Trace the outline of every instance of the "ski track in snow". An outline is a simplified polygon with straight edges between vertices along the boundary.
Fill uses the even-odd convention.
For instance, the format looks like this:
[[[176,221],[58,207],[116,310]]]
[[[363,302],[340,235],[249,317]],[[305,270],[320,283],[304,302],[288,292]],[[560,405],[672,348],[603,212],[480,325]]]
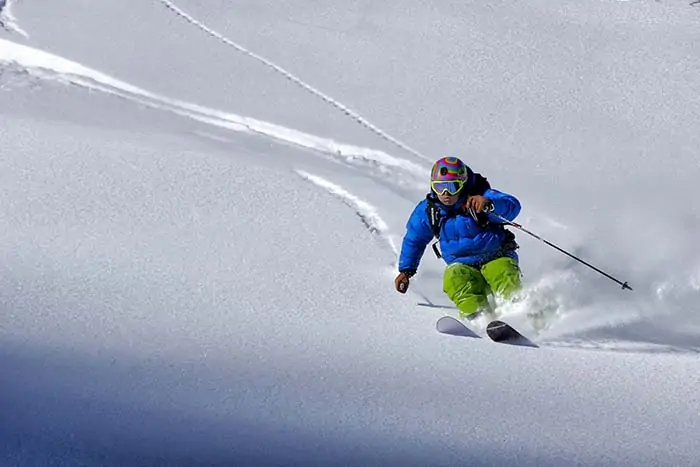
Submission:
[[[333,195],[337,197],[345,204],[353,208],[362,221],[366,228],[372,233],[379,236],[382,241],[391,249],[395,257],[398,256],[398,250],[388,231],[388,226],[383,220],[379,214],[377,208],[349,192],[340,186],[318,176],[310,174],[304,171],[296,170],[298,175],[312,183],[326,190]]]
[[[240,45],[221,34],[215,31],[185,12],[169,0],[160,0],[163,5],[169,10],[206,33],[232,47],[239,52],[257,61],[270,68],[303,89],[322,100],[322,101],[339,110],[344,114],[377,135],[416,156],[427,161],[432,161],[432,159],[414,149],[375,126],[363,117],[343,104],[320,91],[280,66]]]
[[[16,67],[22,67],[31,75],[39,78],[82,87],[107,93],[156,109],[167,111],[211,125],[235,131],[261,135],[279,141],[311,149],[342,160],[351,165],[369,165],[378,166],[383,171],[399,168],[407,173],[411,179],[423,180],[426,169],[410,161],[392,156],[382,151],[341,143],[271,123],[159,95],[122,81],[68,59],[27,46],[0,39],[0,63],[4,62]]]
[[[10,32],[16,33],[28,38],[29,36],[19,25],[16,19],[12,13],[13,0],[0,0],[0,27]]]

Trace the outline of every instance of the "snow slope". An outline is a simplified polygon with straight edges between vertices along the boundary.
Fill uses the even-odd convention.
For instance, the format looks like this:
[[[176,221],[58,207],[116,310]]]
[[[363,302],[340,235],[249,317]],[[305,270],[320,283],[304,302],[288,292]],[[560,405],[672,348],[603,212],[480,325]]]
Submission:
[[[700,320],[694,308],[700,295],[700,276],[697,136],[700,15],[692,6],[647,1],[456,4],[449,2],[229,2],[159,1],[130,5],[68,1],[1,2],[0,61],[0,357],[4,375],[0,391],[0,460],[12,465],[696,465],[700,452],[697,447]],[[407,297],[393,292],[392,281],[406,217],[425,193],[430,162],[445,154],[456,154],[523,202],[522,224],[627,281],[636,289],[628,292],[531,238],[518,233],[529,295],[523,303],[506,309],[508,319],[524,328],[540,348],[509,347],[474,339],[438,335],[432,330],[439,315],[455,313],[441,292],[441,263],[428,252]],[[526,310],[545,307],[559,314],[540,335],[527,327]]]
[[[27,33],[19,27],[14,16],[12,12],[12,8],[15,3],[11,0],[0,0],[0,28],[1,28],[9,32],[11,32],[27,37]]]

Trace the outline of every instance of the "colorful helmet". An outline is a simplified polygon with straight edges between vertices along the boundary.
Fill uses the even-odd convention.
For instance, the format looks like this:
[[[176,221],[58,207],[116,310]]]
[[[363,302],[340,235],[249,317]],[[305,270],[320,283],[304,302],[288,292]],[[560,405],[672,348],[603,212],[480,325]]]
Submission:
[[[451,195],[455,195],[460,192],[464,185],[468,183],[470,171],[469,167],[456,157],[446,157],[438,160],[434,163],[431,172],[431,188],[437,194],[443,194],[446,192]]]

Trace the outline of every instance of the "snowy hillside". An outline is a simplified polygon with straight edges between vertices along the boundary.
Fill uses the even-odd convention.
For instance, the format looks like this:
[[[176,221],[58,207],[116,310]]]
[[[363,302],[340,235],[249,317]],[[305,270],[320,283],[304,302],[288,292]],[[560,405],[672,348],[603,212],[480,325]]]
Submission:
[[[698,465],[700,351],[700,203],[698,199],[700,134],[700,7],[681,2],[548,1],[471,3],[408,0],[307,2],[162,0],[139,3],[0,0],[0,366],[0,465],[532,465]],[[436,318],[458,314],[441,291],[442,263],[428,250],[407,296],[392,290],[397,258],[407,216],[427,192],[430,163],[445,155],[458,156],[524,204],[519,223],[632,285],[632,293],[522,232],[516,232],[528,295],[524,301],[504,308],[505,316],[539,346],[531,349],[436,333]],[[549,327],[536,333],[525,315],[536,309],[550,314]]]

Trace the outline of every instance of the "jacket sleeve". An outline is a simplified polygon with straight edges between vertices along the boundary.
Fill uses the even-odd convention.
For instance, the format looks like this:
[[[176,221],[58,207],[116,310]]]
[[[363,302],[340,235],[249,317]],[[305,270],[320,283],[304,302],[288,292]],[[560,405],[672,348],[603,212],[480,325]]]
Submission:
[[[509,194],[492,189],[488,189],[484,194],[484,197],[491,201],[494,206],[494,213],[495,213],[510,221],[514,220],[520,212],[521,206],[517,198]],[[489,220],[493,222],[498,223],[500,220],[494,217],[489,214]]]
[[[423,199],[414,209],[406,225],[406,232],[403,239],[402,244],[398,267],[399,271],[417,270],[421,259],[428,244],[433,238],[433,234],[429,224],[427,213],[427,201]]]

